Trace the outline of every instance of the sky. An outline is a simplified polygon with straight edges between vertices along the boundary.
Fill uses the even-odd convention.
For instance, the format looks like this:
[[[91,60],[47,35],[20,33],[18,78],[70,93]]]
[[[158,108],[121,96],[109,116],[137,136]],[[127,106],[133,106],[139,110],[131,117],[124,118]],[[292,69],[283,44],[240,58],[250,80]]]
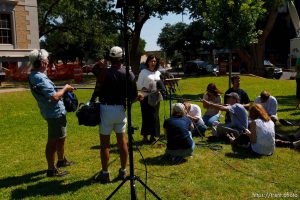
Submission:
[[[164,27],[166,23],[173,25],[179,22],[182,22],[188,24],[191,22],[187,15],[180,15],[170,14],[172,15],[164,16],[162,20],[161,20],[158,18],[153,18],[153,17],[148,20],[147,20],[142,29],[141,34],[141,38],[145,40],[146,42],[145,50],[148,51],[160,50],[160,47],[156,44],[157,40],[162,28]]]

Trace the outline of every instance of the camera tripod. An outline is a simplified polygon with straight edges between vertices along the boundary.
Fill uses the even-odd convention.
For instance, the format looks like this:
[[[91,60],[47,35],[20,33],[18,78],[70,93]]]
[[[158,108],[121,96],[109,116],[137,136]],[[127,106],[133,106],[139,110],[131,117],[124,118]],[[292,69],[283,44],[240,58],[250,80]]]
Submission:
[[[130,88],[130,77],[129,70],[130,66],[129,61],[129,52],[128,43],[129,39],[128,34],[128,28],[127,24],[128,20],[128,6],[133,6],[137,3],[136,0],[118,0],[117,3],[117,8],[123,8],[123,25],[124,43],[125,53],[124,58],[126,69],[126,99],[127,117],[128,125],[127,123],[128,141],[129,157],[130,171],[130,175],[125,178],[119,185],[107,198],[107,199],[111,199],[116,192],[123,186],[126,181],[130,181],[131,197],[132,200],[136,200],[137,196],[135,186],[135,181],[137,181],[143,185],[150,193],[158,199],[162,199],[151,189],[137,176],[135,176],[134,171],[133,148],[133,138],[134,128],[132,127],[131,120],[131,104],[132,104],[130,96],[131,93]]]

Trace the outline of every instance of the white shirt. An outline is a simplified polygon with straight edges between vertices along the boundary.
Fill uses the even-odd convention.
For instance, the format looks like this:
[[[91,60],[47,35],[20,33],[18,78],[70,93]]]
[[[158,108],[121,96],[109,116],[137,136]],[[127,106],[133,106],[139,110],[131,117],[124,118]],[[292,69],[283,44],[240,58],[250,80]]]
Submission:
[[[267,122],[261,120],[261,119],[257,119],[255,120],[256,126],[256,143],[251,144],[251,145],[253,151],[262,155],[272,155],[275,149],[275,126],[273,121],[271,120],[267,121]]]
[[[264,103],[261,102],[261,97],[259,96],[255,99],[255,103],[260,104],[262,105],[270,117],[278,118],[277,117],[277,108],[278,104],[276,98],[273,96],[269,96],[268,100]]]
[[[189,112],[187,114],[193,117],[199,118],[198,122],[196,122],[196,125],[203,124],[201,125],[205,124],[202,118],[201,113],[201,108],[196,104],[191,104],[191,106]]]
[[[140,73],[138,77],[137,83],[137,87],[139,91],[140,90],[144,88],[150,92],[151,91],[155,91],[157,90],[156,85],[156,81],[160,80],[160,78],[161,72],[157,71],[155,71],[153,72],[147,69],[143,69]],[[148,94],[149,93],[143,92],[146,97]]]

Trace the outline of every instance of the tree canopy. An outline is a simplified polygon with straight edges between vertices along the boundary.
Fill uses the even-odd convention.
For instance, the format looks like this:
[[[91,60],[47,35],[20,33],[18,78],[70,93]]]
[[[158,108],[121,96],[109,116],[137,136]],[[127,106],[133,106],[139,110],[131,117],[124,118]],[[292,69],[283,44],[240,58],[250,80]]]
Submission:
[[[120,44],[120,33],[119,29],[120,23],[120,14],[111,8],[114,6],[112,1],[108,1],[62,0],[51,1],[49,0],[39,0],[38,5],[40,33],[40,37],[42,38],[42,46],[52,52],[53,56],[64,61],[73,60],[77,57],[81,60],[91,58],[101,58],[111,46]]]
[[[167,57],[171,58],[175,56],[179,53],[185,59],[192,59],[197,57],[201,51],[206,50],[210,50],[213,45],[213,41],[209,40],[205,33],[207,30],[202,20],[191,22],[190,26],[184,23],[178,23],[173,25],[169,24],[166,24],[159,35],[157,43],[162,49],[162,50],[166,52]]]

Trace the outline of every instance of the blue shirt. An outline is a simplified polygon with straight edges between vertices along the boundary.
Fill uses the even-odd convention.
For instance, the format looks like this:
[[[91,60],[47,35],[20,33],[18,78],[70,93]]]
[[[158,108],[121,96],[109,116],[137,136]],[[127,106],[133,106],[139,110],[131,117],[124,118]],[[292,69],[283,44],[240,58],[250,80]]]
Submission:
[[[229,107],[229,112],[231,120],[229,127],[237,129],[240,131],[242,131],[248,128],[248,119],[247,112],[243,105],[237,103]]]
[[[189,127],[191,126],[192,122],[188,117],[184,116],[180,117],[172,117],[168,119],[165,120],[164,125],[165,130],[166,128],[167,138],[167,149],[172,150],[184,149],[191,148],[193,144],[193,141],[190,134]]]
[[[37,102],[37,103],[42,115],[45,119],[52,118],[58,118],[66,114],[66,111],[62,99],[58,100],[60,101],[55,101],[51,100],[51,97],[55,95],[56,92],[54,83],[43,73],[35,71],[29,75],[29,79],[30,83],[37,89],[34,89],[30,88],[33,95]]]

